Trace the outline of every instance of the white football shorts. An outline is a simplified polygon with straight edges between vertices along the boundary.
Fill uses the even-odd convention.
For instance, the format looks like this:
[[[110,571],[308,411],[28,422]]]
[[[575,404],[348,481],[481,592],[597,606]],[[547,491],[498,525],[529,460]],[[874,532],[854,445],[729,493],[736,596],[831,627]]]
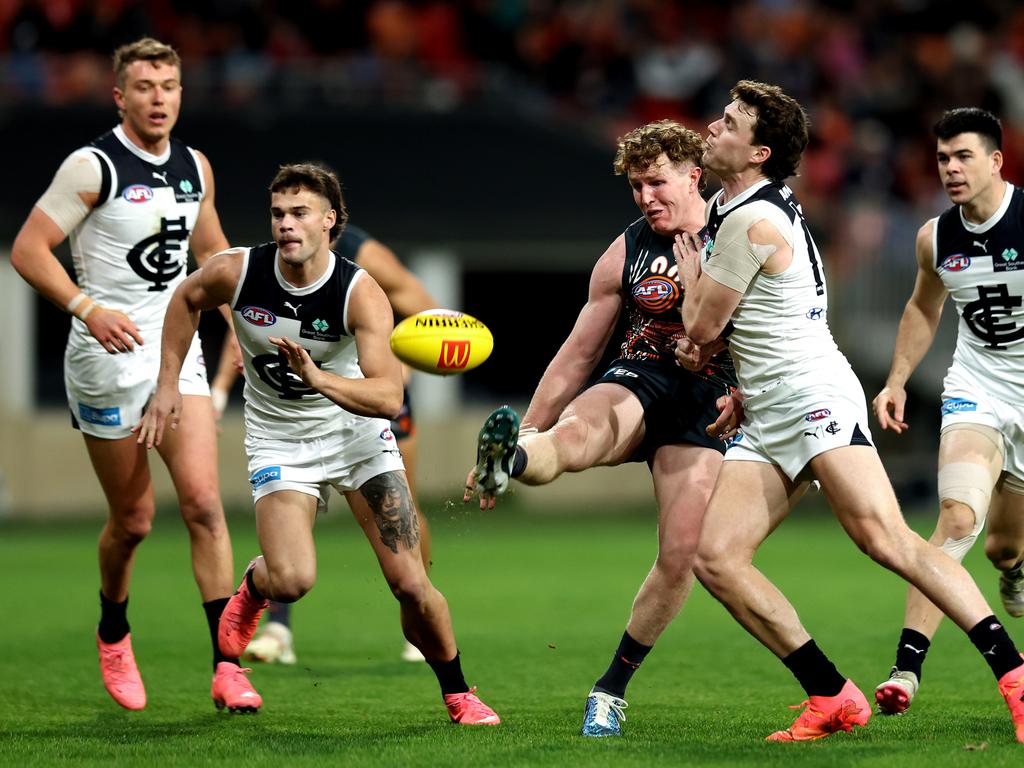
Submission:
[[[941,415],[941,426],[943,430],[952,424],[961,423],[981,424],[999,431],[1003,438],[1004,458],[1003,471],[1024,480],[1024,406],[1012,404],[987,394],[983,381],[955,362],[948,371],[943,384]]]
[[[829,381],[805,376],[789,381],[782,381],[769,390],[747,397],[744,402],[745,416],[740,433],[728,443],[725,461],[754,461],[776,464],[792,480],[796,480],[815,456],[835,448],[852,445],[872,446],[865,397],[860,383],[851,369],[845,368],[833,373]]]
[[[317,513],[326,512],[331,485],[341,493],[358,490],[365,482],[381,474],[406,469],[388,420],[368,418],[362,421],[358,439],[353,440],[347,429],[321,437],[298,440],[277,440],[247,436],[245,443],[250,483],[254,502],[268,494],[283,490],[294,490],[318,498]]]
[[[84,434],[106,439],[119,439],[129,436],[131,428],[140,421],[146,405],[154,394],[160,366],[160,342],[138,346],[131,352],[110,354],[92,339],[95,349],[68,346],[65,355],[64,374],[67,399],[75,423]],[[196,334],[185,358],[179,380],[179,390],[182,395],[210,396],[207,372],[198,334]]]

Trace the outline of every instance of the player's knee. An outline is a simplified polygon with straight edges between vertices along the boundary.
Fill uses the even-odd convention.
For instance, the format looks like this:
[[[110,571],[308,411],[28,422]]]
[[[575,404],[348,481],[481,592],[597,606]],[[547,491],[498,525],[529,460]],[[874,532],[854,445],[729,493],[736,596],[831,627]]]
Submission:
[[[659,550],[655,565],[662,577],[669,580],[680,583],[685,582],[693,571],[696,554],[696,541],[681,541],[668,545],[663,545]]]
[[[558,422],[552,431],[558,453],[563,456],[568,470],[576,470],[585,468],[581,463],[582,456],[591,436],[592,430],[589,424],[579,417],[572,415]]]
[[[707,542],[702,541],[692,560],[692,570],[697,579],[713,594],[718,595],[724,588],[729,576],[736,569],[729,563],[728,550],[722,547],[717,547]]]
[[[291,603],[299,600],[312,589],[315,583],[316,576],[314,568],[272,568],[268,566],[268,577],[270,584],[270,593],[274,600],[284,603]]]
[[[151,530],[155,510],[147,505],[120,511],[111,516],[108,526],[108,531],[113,537],[122,542],[133,544],[137,544],[147,537]]]
[[[965,503],[955,499],[945,498],[940,501],[940,513],[942,530],[947,539],[962,539],[971,535],[977,525],[977,513],[972,507]]]
[[[203,529],[214,535],[226,534],[226,527],[222,505],[218,491],[214,488],[197,488],[184,494],[179,497],[179,504],[182,517],[189,529]]]
[[[1018,546],[1014,543],[990,536],[985,543],[985,554],[995,568],[1002,571],[1012,568],[1020,559],[1022,554]]]
[[[431,591],[431,585],[425,574],[421,575],[410,572],[389,577],[388,583],[394,596],[402,605],[417,608],[425,604]]]

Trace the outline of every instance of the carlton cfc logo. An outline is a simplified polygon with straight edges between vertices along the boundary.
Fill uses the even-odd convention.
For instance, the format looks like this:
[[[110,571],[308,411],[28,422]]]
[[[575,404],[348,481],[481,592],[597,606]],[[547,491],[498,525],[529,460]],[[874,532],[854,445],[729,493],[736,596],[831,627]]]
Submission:
[[[677,284],[671,279],[661,276],[651,276],[641,281],[634,286],[632,292],[635,299],[647,312],[658,313],[672,309],[677,303],[680,293]]]
[[[443,340],[441,346],[438,362],[436,368],[443,370],[457,370],[464,369],[469,362],[470,356],[471,342],[468,340]]]
[[[150,187],[145,185],[138,184],[127,187],[123,192],[122,196],[125,200],[131,203],[144,203],[154,198],[154,192]]]
[[[250,305],[241,309],[240,314],[248,323],[261,327],[271,326],[276,323],[276,316],[268,310]]]

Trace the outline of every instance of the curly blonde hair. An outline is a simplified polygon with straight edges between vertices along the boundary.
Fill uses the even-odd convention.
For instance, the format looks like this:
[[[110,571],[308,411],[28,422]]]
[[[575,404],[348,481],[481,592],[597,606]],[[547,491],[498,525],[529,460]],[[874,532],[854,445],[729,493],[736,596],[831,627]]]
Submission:
[[[704,151],[704,141],[700,134],[673,120],[664,119],[646,124],[629,132],[618,139],[617,150],[613,165],[616,175],[626,175],[632,171],[646,171],[663,152],[671,162],[676,165],[687,162],[703,170],[702,159]],[[702,173],[699,184],[699,192],[705,189],[705,181]]]

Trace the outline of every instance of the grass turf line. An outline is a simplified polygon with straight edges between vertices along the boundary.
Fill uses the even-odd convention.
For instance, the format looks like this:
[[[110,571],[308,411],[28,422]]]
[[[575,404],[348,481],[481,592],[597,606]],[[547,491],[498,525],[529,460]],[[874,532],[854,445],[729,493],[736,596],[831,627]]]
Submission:
[[[951,625],[944,625],[930,651],[921,694],[907,716],[873,717],[869,727],[811,744],[769,745],[762,738],[792,721],[803,693],[783,666],[741,629],[699,586],[632,681],[623,739],[586,740],[578,736],[584,696],[608,662],[626,622],[631,601],[653,559],[656,543],[652,504],[610,518],[509,505],[490,514],[436,503],[426,506],[434,534],[433,579],[449,600],[467,678],[506,721],[494,729],[450,726],[428,667],[402,662],[398,611],[361,533],[339,501],[318,525],[319,584],[296,608],[293,619],[300,664],[291,667],[257,665],[251,679],[266,701],[257,717],[216,713],[209,697],[209,641],[189,562],[186,531],[173,510],[161,510],[152,535],[139,549],[129,611],[135,648],[150,700],[145,712],[122,711],[105,693],[98,673],[93,632],[98,617],[97,522],[0,523],[0,573],[7,588],[5,645],[0,658],[0,765],[336,765],[625,766],[671,765],[858,766],[1010,765],[1023,755],[991,675],[966,639]],[[804,508],[772,536],[756,562],[790,596],[815,640],[866,693],[886,676],[898,635],[905,592],[901,582],[860,554],[827,513]],[[256,551],[254,526],[246,512],[231,517],[237,572]],[[978,547],[967,562],[1000,615],[995,575]],[[1024,648],[1024,628],[1010,619],[1009,628]],[[932,526],[927,515],[913,521],[920,530]]]

